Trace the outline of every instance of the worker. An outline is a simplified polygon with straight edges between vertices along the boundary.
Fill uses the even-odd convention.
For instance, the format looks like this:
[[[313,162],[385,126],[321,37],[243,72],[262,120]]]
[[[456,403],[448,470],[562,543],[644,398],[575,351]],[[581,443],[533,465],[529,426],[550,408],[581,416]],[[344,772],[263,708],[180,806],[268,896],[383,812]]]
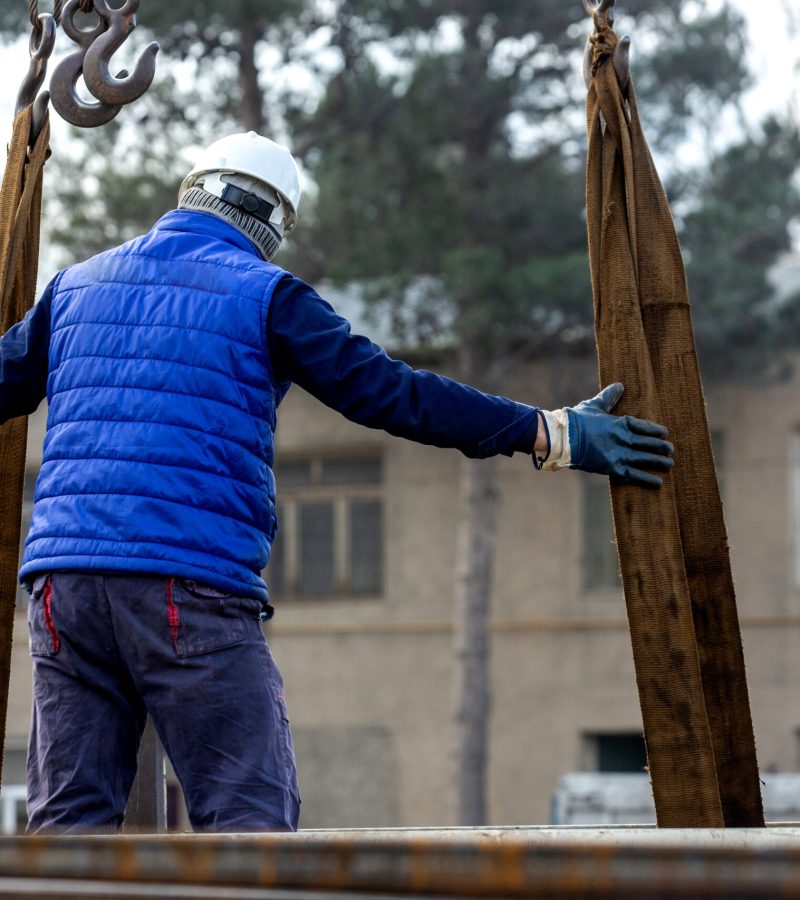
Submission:
[[[525,452],[539,469],[581,469],[656,489],[673,464],[665,427],[612,412],[624,388],[616,384],[573,408],[549,411],[487,394],[429,371],[414,370],[361,335],[308,285],[270,261],[297,221],[301,185],[297,166],[288,149],[252,132],[224,137],[206,149],[180,188],[177,208],[163,216],[148,233],[58,273],[29,314],[0,340],[0,421],[32,413],[46,396],[49,409],[42,464],[19,578],[31,591],[28,620],[35,686],[28,763],[28,830],[114,830],[120,827],[136,768],[137,748],[149,713],[183,789],[191,825],[203,831],[295,830],[300,801],[282,681],[260,624],[273,613],[262,576],[277,529],[273,458],[277,408],[293,382],[354,422],[422,443],[458,449],[471,459]]]

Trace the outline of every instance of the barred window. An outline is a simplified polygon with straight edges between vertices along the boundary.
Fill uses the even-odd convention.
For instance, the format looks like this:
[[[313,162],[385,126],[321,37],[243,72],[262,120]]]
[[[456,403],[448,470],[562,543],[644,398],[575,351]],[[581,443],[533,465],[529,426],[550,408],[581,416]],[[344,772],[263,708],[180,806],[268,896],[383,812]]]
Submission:
[[[26,761],[27,751],[21,739],[9,735],[3,758],[3,783],[0,795],[0,829],[3,835],[24,834],[27,822],[26,807]]]
[[[608,479],[588,476],[581,479],[582,487],[582,518],[583,586],[585,591],[590,591],[616,588],[620,586],[619,564],[615,542]]]
[[[582,479],[583,583],[584,590],[589,591],[618,588],[621,584],[618,556],[615,542],[608,481],[603,478],[587,477]],[[724,493],[725,483],[724,474],[726,442],[724,432],[720,430],[711,430],[711,440],[716,470],[721,493]],[[797,457],[800,461],[800,440],[797,441]],[[798,546],[800,546],[800,527],[798,533]],[[800,498],[800,486],[796,495]]]
[[[275,466],[275,473],[279,499],[278,514],[279,528],[265,576],[273,598],[378,597],[383,592],[383,530],[382,461],[377,456],[293,458]]]

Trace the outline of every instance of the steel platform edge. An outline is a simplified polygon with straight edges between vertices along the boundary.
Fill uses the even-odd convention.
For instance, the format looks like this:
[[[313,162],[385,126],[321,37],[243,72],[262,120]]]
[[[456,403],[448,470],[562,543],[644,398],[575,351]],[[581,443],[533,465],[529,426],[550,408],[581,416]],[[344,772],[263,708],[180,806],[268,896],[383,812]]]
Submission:
[[[775,824],[762,829],[694,830],[615,826],[580,827],[426,828],[368,830],[302,831],[297,834],[42,835],[0,838],[0,897],[67,897],[262,898],[428,897],[643,898],[658,900],[721,897],[737,900],[767,900],[774,897],[800,897],[800,824]]]

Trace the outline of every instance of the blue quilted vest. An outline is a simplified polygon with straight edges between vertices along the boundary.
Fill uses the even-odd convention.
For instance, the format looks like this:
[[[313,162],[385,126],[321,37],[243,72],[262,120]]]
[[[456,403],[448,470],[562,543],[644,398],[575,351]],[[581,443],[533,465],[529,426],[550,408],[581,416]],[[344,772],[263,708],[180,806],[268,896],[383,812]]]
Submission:
[[[174,211],[164,216],[148,234],[61,272],[53,290],[48,390],[49,411],[42,465],[20,579],[46,571],[71,570],[148,573],[199,580],[220,589],[268,601],[261,573],[268,560],[276,528],[273,464],[276,409],[289,384],[277,384],[271,370],[265,327],[271,295],[284,270],[262,260],[245,236],[215,217],[198,212]]]

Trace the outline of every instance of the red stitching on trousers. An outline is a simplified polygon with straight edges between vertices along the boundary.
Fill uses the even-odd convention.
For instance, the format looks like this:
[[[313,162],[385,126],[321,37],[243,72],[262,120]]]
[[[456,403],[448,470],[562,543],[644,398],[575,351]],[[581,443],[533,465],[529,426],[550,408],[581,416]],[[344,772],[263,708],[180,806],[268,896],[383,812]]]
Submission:
[[[166,582],[166,595],[168,611],[168,619],[173,646],[177,654],[177,647],[178,631],[180,623],[180,617],[179,612],[173,600],[173,590],[174,578],[169,578]]]
[[[45,622],[46,627],[51,639],[52,645],[53,653],[57,654],[60,649],[60,639],[52,615],[52,582],[50,577],[48,577],[45,584],[43,598],[43,606]]]

